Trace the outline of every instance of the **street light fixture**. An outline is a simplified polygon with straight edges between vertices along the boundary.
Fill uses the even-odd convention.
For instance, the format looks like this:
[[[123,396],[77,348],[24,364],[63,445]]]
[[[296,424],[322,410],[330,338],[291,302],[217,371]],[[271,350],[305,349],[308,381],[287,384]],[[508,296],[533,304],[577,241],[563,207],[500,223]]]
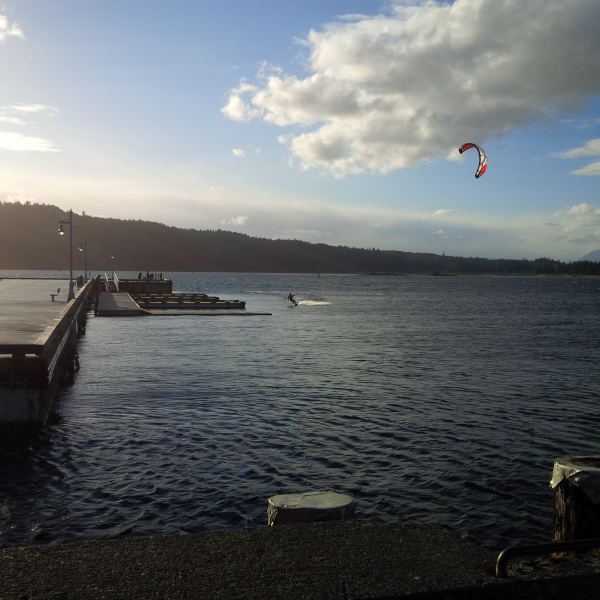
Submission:
[[[88,277],[87,253],[87,247],[88,243],[86,239],[85,241],[80,243],[78,246],[78,251],[84,253],[84,280],[87,281]]]
[[[67,301],[69,301],[75,298],[73,282],[73,212],[71,208],[69,211],[69,219],[64,221],[60,221],[58,226],[57,233],[62,236],[65,234],[64,225],[69,225],[69,287]]]

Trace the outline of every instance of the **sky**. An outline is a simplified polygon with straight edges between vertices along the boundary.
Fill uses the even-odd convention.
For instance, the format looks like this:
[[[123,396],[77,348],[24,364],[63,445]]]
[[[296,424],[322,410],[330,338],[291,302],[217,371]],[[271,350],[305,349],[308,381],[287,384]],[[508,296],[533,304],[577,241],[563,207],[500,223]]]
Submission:
[[[152,220],[185,228],[233,230],[255,236],[463,256],[575,260],[600,247],[600,45],[598,0],[465,0],[445,1],[287,0],[173,1],[0,0],[0,201],[43,202],[97,216]],[[476,152],[458,153],[458,146],[467,141],[481,144],[488,156],[488,171],[475,180]]]

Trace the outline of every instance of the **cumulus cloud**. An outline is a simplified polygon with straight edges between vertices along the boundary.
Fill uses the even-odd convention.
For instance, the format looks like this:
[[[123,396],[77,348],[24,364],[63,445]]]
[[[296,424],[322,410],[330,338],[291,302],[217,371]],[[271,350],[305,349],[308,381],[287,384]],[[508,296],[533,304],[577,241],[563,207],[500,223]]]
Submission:
[[[246,153],[244,149],[236,147],[232,149],[232,152],[233,156],[241,158],[244,157]]]
[[[596,214],[600,215],[600,209],[596,208],[590,204],[585,202],[577,205],[574,205],[568,208],[565,212],[568,215],[573,215],[579,217],[588,215],[592,214]]]
[[[551,234],[551,240],[557,243],[562,243],[566,242],[570,245],[581,247],[582,244],[595,245],[600,245],[600,207],[586,202],[567,207],[564,211],[559,211],[553,215],[554,219],[557,223]]]
[[[221,110],[222,113],[232,120],[243,122],[260,116],[260,110],[256,108],[251,108],[243,99],[243,95],[254,93],[258,91],[257,87],[242,81],[239,86],[231,91],[228,102]]]
[[[0,42],[4,42],[7,38],[14,37],[24,39],[24,34],[22,30],[16,22],[10,22],[6,16],[0,14]]]
[[[4,150],[22,152],[59,152],[60,150],[50,140],[38,137],[28,136],[14,132],[0,131],[0,150]]]
[[[247,222],[249,217],[247,216],[238,216],[227,219],[221,221],[221,224],[225,225],[234,226],[245,226]]]
[[[373,16],[355,15],[310,32],[304,42],[309,51],[307,76],[271,72],[259,74],[256,85],[245,82],[234,88],[221,112],[238,122],[257,117],[281,127],[297,127],[286,143],[304,168],[321,167],[338,176],[367,171],[385,173],[455,152],[459,144],[468,139],[484,140],[511,130],[531,120],[582,108],[587,98],[600,92],[600,71],[597,67],[600,44],[596,24],[600,19],[600,3],[596,0],[457,0],[452,3],[431,0],[426,2],[395,2],[389,12]]]

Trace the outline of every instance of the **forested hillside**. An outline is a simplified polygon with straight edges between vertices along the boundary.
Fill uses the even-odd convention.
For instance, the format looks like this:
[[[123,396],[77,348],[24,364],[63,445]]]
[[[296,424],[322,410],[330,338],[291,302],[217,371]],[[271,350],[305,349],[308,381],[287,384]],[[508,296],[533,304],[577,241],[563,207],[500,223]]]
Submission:
[[[585,262],[566,264],[544,258],[536,261],[518,260],[491,260],[479,258],[464,258],[422,253],[372,250],[309,243],[295,240],[269,240],[226,231],[183,229],[148,221],[111,219],[74,214],[74,244],[88,240],[88,263],[93,272],[107,269],[145,271],[315,272],[356,273],[536,273],[579,272],[600,274],[600,263]],[[63,269],[68,267],[68,235],[60,236],[55,232],[59,221],[68,219],[67,213],[52,205],[0,202],[0,269]],[[82,270],[83,254],[75,251],[75,268]]]

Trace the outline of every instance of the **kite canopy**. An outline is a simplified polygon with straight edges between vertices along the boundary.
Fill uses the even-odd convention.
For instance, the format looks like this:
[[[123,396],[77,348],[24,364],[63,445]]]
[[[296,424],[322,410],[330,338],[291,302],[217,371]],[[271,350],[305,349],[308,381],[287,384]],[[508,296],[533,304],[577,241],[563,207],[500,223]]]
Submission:
[[[475,178],[477,179],[485,173],[487,169],[487,157],[484,150],[476,144],[471,142],[467,142],[460,146],[459,151],[461,154],[468,150],[473,149],[473,148],[477,150],[479,155],[479,163],[477,169],[475,173]]]

